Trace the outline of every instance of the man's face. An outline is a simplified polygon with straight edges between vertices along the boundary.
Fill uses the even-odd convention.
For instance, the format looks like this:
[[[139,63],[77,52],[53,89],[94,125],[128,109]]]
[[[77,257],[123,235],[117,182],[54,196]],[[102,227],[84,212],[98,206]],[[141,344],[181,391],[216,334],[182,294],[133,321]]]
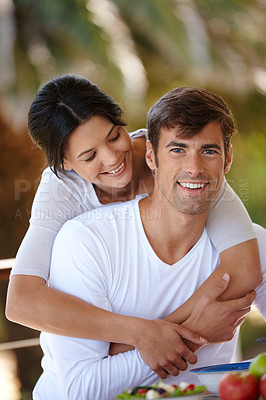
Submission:
[[[147,162],[151,169],[155,170],[155,192],[157,196],[161,196],[161,200],[167,200],[174,208],[182,213],[191,215],[204,213],[209,209],[210,205],[220,190],[224,175],[230,168],[232,160],[232,148],[230,147],[227,159],[225,159],[225,154],[223,136],[219,123],[213,122],[205,126],[199,133],[192,137],[187,139],[182,138],[178,133],[178,129],[176,128],[170,130],[162,129],[158,146],[157,157],[158,162],[156,167],[154,152],[151,143],[147,144]]]

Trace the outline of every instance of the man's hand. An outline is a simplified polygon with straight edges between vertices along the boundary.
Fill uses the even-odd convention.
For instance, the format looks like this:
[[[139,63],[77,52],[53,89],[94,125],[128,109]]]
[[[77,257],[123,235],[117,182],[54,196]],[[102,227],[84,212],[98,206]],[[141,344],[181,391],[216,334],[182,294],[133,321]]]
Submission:
[[[142,358],[147,365],[162,379],[166,378],[169,374],[175,376],[179,374],[180,370],[183,371],[187,369],[187,362],[194,364],[197,362],[197,357],[184,343],[182,339],[186,339],[195,344],[201,346],[206,344],[206,340],[199,335],[182,326],[162,320],[147,321],[150,323],[150,328],[143,333],[145,340],[136,346],[138,349]]]
[[[219,300],[219,298],[229,285],[230,279],[229,274],[224,274],[223,278],[207,293],[202,296],[196,306],[195,306],[191,315],[183,325],[199,333],[207,339],[209,343],[215,343],[228,341],[232,339],[237,328],[244,320],[246,314],[250,311],[250,307],[256,296],[255,291],[250,292],[245,296],[238,299],[223,301]],[[191,347],[194,351],[194,346]]]
[[[197,357],[184,343],[182,339],[186,339],[199,347],[206,344],[206,340],[196,333],[192,332],[188,328],[163,320],[157,319],[155,320],[139,320],[139,333],[136,345],[144,362],[162,379],[166,378],[169,375],[177,376],[181,370],[182,371],[186,370],[187,366],[187,362],[193,364],[197,362]],[[123,350],[123,345],[112,344],[110,350],[110,354],[113,355],[124,350],[125,351],[132,349],[132,347],[125,346]]]

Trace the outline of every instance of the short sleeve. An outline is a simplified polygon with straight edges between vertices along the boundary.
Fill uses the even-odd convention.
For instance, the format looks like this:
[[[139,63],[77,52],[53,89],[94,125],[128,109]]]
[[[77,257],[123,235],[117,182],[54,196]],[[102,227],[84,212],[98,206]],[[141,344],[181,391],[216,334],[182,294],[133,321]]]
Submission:
[[[252,222],[244,205],[225,179],[220,191],[216,199],[211,206],[206,223],[206,227],[209,235],[215,247],[219,253],[229,248],[246,241],[256,238],[256,234],[254,230]]]

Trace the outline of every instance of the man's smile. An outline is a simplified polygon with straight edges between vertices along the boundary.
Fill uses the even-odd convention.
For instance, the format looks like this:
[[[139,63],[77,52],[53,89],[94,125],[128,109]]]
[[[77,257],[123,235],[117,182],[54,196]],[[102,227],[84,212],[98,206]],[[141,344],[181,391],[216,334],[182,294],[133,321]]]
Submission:
[[[200,189],[206,186],[208,184],[206,183],[199,183],[183,182],[177,182],[179,185],[185,188],[192,189]]]

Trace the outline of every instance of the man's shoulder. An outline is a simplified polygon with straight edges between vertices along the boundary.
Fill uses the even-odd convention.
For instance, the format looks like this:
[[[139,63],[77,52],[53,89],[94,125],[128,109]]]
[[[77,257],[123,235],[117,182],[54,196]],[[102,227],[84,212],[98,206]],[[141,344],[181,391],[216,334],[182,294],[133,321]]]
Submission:
[[[63,251],[68,252],[68,251],[72,252],[78,249],[81,251],[88,249],[92,252],[99,252],[99,248],[103,252],[108,248],[109,250],[116,245],[118,236],[120,244],[124,240],[125,231],[130,232],[135,229],[135,221],[139,218],[138,205],[138,200],[136,199],[131,201],[118,204],[112,204],[98,208],[80,215],[66,222],[57,234],[54,245],[54,251],[59,252]],[[130,223],[132,220],[134,227]]]

